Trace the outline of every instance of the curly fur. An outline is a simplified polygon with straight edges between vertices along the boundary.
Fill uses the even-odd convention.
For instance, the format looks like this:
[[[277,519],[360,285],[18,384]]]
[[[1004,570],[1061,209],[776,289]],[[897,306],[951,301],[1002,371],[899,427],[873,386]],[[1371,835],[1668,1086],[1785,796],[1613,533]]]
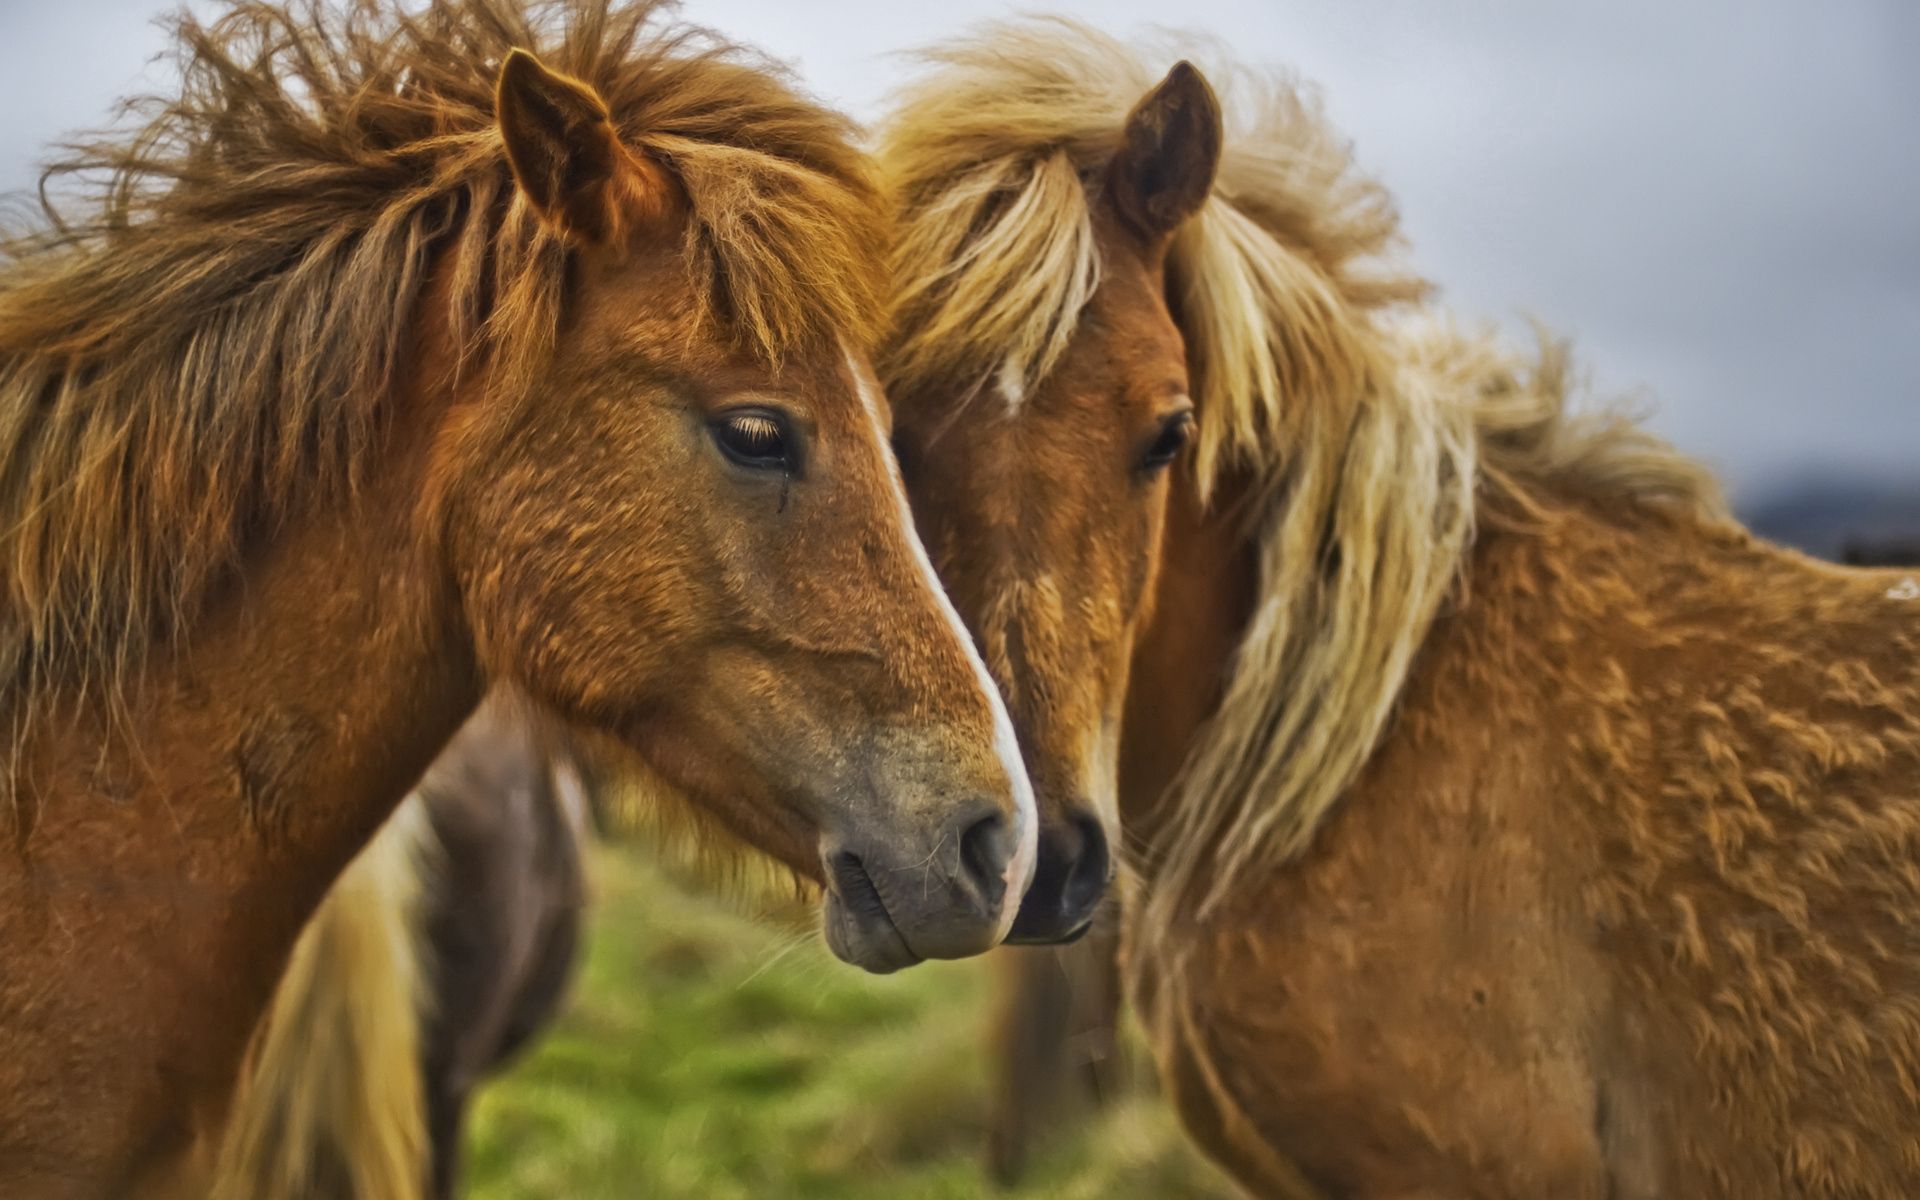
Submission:
[[[1166,270],[1202,425],[1199,452],[1177,478],[1164,538],[1191,576],[1161,571],[1150,630],[1134,647],[1127,748],[1160,778],[1121,781],[1129,820],[1144,818],[1144,905],[1129,925],[1132,982],[1175,1103],[1206,1148],[1261,1195],[1654,1197],[1664,1195],[1898,1197],[1920,1188],[1920,961],[1912,937],[1920,907],[1920,623],[1910,579],[1824,566],[1759,542],[1732,523],[1709,475],[1618,412],[1577,412],[1559,347],[1522,357],[1419,306],[1420,283],[1391,267],[1392,208],[1293,87],[1222,87],[1231,130],[1212,200],[1175,239]],[[1099,284],[1096,190],[1130,107],[1156,78],[1120,44],[1062,21],[1003,26],[934,56],[941,68],[907,95],[884,146],[904,198],[902,337],[890,370],[917,393],[963,397],[998,382],[1015,402],[1088,340],[1120,336],[1080,315]],[[1224,611],[1199,589],[1236,582],[1252,577],[1246,623],[1219,650],[1190,627]],[[1018,246],[1093,245],[1059,265]],[[1079,546],[1036,550],[1069,570]],[[1080,188],[1059,187],[1051,163],[1068,165]],[[1246,560],[1203,562],[1225,544]]]

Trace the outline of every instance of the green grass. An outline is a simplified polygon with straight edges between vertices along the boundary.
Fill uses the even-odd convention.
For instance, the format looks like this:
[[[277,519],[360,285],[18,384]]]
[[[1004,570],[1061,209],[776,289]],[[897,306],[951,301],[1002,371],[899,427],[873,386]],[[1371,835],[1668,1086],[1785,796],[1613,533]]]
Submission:
[[[960,1198],[995,1194],[980,1166],[984,1138],[986,973],[978,963],[932,963],[880,979],[836,962],[804,927],[749,917],[631,848],[597,850],[589,948],[566,1014],[530,1055],[482,1091],[470,1130],[468,1180],[474,1200],[628,1197],[697,1200]],[[1184,1142],[1170,1113],[1143,1087],[1047,1150],[1022,1186],[1003,1195],[1067,1200],[1171,1200],[1232,1194]]]

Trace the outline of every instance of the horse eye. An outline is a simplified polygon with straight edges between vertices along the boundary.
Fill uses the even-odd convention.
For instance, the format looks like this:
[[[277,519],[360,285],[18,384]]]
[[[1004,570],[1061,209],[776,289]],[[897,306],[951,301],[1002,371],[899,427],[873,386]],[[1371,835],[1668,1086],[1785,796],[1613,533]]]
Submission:
[[[723,414],[712,423],[711,430],[716,443],[726,456],[739,465],[754,469],[791,471],[794,467],[790,436],[784,416],[776,412],[764,409],[741,409]]]
[[[1185,447],[1190,439],[1193,422],[1191,411],[1183,410],[1166,418],[1154,440],[1145,453],[1139,466],[1144,474],[1153,475],[1169,466]]]

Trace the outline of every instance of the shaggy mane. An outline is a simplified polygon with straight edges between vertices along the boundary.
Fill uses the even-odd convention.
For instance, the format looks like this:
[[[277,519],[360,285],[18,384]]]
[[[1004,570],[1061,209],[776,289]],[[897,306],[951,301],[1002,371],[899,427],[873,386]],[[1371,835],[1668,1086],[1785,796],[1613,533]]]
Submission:
[[[686,253],[704,287],[697,300],[725,333],[771,362],[797,347],[836,338],[871,345],[884,281],[884,208],[848,123],[793,91],[780,72],[706,32],[669,22],[653,0],[234,0],[217,20],[174,19],[179,93],[132,103],[137,128],[77,145],[47,175],[79,184],[66,202],[42,198],[43,226],[0,247],[0,711],[28,721],[53,689],[111,688],[151,645],[177,633],[248,540],[303,507],[349,494],[369,468],[431,264],[443,262],[462,370],[483,370],[504,404],[516,401],[545,360],[559,325],[570,253],[517,194],[494,119],[494,88],[504,55],[521,46],[599,90],[626,142],[663,162],[684,185],[693,211]]]
[[[1718,490],[1703,470],[1618,414],[1570,412],[1562,352],[1549,344],[1532,364],[1416,305],[1427,285],[1390,261],[1400,242],[1397,213],[1385,189],[1359,172],[1311,93],[1286,77],[1262,77],[1192,53],[1220,94],[1227,121],[1226,145],[1212,198],[1175,239],[1168,262],[1171,306],[1184,335],[1200,424],[1194,471],[1204,496],[1229,472],[1254,484],[1261,600],[1241,642],[1223,703],[1185,766],[1169,838],[1153,852],[1151,905],[1162,917],[1209,908],[1247,871],[1295,856],[1371,756],[1431,623],[1461,575],[1479,507],[1526,514],[1568,489],[1675,507],[1710,521],[1725,516]],[[1101,277],[1090,206],[1132,107],[1162,76],[1123,43],[1069,20],[1004,23],[925,55],[933,71],[907,91],[881,135],[879,159],[900,206],[895,265],[898,340],[882,361],[890,385],[967,397],[997,385],[1014,404],[1056,365]]]

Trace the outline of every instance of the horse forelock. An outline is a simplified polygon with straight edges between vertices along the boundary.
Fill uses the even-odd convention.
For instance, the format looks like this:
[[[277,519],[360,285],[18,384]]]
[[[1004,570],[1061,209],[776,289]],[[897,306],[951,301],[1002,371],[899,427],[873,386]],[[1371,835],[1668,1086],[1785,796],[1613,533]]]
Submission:
[[[1429,287],[1393,261],[1402,239],[1391,195],[1359,171],[1310,90],[1290,79],[1210,63],[1209,48],[1181,44],[1220,92],[1228,128],[1215,188],[1203,211],[1177,234],[1168,253],[1168,299],[1185,341],[1199,421],[1195,471],[1203,494],[1228,475],[1250,483],[1258,507],[1259,603],[1238,649],[1225,697],[1177,785],[1174,826],[1147,864],[1155,876],[1148,926],[1218,900],[1248,871],[1295,856],[1362,768],[1386,728],[1418,647],[1462,571],[1481,498],[1493,492],[1525,508],[1529,488],[1541,483],[1675,505],[1714,520],[1725,514],[1717,489],[1700,468],[1617,414],[1572,415],[1561,351],[1549,345],[1531,365],[1487,333],[1461,334],[1435,315],[1404,313]],[[1126,44],[1069,20],[1002,23],[924,56],[933,70],[906,91],[879,134],[878,159],[898,199],[894,331],[882,368],[897,393],[962,400],[995,389],[1016,410],[1062,356],[1102,278],[1092,206],[1130,109],[1159,77]]]
[[[180,90],[138,103],[143,126],[72,146],[48,174],[98,186],[46,204],[42,229],[7,240],[0,262],[0,689],[0,710],[24,722],[54,690],[114,686],[151,644],[178,631],[251,534],[316,501],[348,495],[366,474],[410,343],[407,326],[431,274],[445,277],[450,327],[462,369],[482,369],[511,404],[544,364],[556,334],[570,252],[517,198],[493,114],[495,77],[508,50],[526,46],[600,92],[625,140],[669,166],[691,201],[687,252],[707,311],[724,334],[769,360],[804,345],[875,341],[884,283],[885,212],[847,122],[798,94],[780,72],[706,32],[666,22],[654,0],[354,0],[347,4],[240,2],[208,24],[183,14],[174,26]]]
[[[956,397],[992,388],[1018,402],[1056,366],[1101,280],[1102,262],[1093,209],[1131,108],[1158,78],[1146,58],[1121,41],[1071,19],[1049,18],[987,24],[974,36],[924,52],[927,75],[901,92],[894,110],[878,130],[876,156],[897,202],[892,337],[883,360],[888,384],[919,392],[939,385]],[[1356,311],[1419,295],[1423,282],[1379,267],[1378,259],[1397,239],[1397,218],[1383,190],[1357,174],[1307,88],[1287,78],[1268,78],[1229,66],[1209,65],[1205,71],[1243,121],[1231,126],[1212,202],[1173,250],[1174,265],[1203,258],[1218,266],[1192,228],[1245,225],[1279,241],[1293,265],[1293,280],[1248,280],[1294,289],[1311,277]],[[1287,372],[1313,368],[1317,359],[1349,353],[1337,321],[1294,336],[1323,338],[1326,346],[1298,340]],[[1195,58],[1221,57],[1213,46],[1188,40],[1171,47]],[[1222,345],[1223,358],[1242,347]]]

